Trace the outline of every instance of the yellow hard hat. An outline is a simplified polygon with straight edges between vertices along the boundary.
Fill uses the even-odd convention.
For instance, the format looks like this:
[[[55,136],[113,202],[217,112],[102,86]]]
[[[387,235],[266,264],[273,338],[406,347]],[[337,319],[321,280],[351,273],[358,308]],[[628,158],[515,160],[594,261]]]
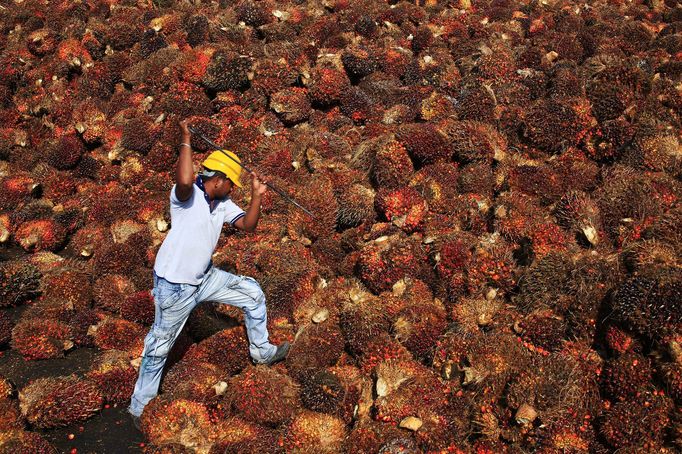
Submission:
[[[240,178],[242,170],[241,166],[236,162],[241,162],[236,154],[228,150],[223,150],[221,151],[214,151],[203,161],[202,165],[206,168],[213,171],[218,171],[226,175],[236,186],[241,188]],[[226,156],[227,153],[230,157]]]

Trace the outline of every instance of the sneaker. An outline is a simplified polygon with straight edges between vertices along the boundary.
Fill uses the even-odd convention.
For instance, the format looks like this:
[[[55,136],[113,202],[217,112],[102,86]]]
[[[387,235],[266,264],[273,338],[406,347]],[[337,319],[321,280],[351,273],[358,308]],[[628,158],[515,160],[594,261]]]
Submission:
[[[287,355],[290,348],[289,342],[285,341],[277,347],[275,354],[269,360],[256,363],[258,364],[262,364],[270,366],[275,364],[285,359]]]
[[[138,431],[142,432],[140,420],[140,417],[131,414],[132,419],[134,426]]]

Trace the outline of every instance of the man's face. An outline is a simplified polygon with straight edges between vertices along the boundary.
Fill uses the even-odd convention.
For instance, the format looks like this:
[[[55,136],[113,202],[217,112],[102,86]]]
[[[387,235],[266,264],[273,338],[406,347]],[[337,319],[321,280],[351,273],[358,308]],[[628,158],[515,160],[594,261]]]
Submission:
[[[217,180],[215,190],[216,198],[223,199],[229,196],[234,186],[233,182],[227,178],[219,177]]]

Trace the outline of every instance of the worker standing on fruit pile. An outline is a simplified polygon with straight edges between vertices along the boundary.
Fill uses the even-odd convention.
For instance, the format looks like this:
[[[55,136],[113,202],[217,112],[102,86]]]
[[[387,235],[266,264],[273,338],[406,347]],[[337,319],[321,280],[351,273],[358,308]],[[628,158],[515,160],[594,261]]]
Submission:
[[[242,187],[240,177],[242,169],[235,154],[225,150],[212,152],[203,163],[203,170],[194,178],[190,137],[187,120],[180,123],[182,138],[176,172],[176,183],[171,190],[170,197],[172,227],[157,253],[154,268],[154,282],[155,322],[145,338],[139,374],[128,410],[133,416],[134,424],[139,430],[139,418],[146,404],[157,395],[163,368],[169,352],[193,309],[202,302],[211,301],[240,307],[244,311],[250,354],[254,363],[270,365],[285,359],[289,349],[288,341],[276,347],[268,339],[265,297],[257,281],[250,277],[231,274],[213,266],[211,258],[225,222],[249,233],[255,231],[260,215],[261,198],[267,189],[266,183],[255,172],[251,172],[251,203],[245,212],[228,197],[234,186]]]

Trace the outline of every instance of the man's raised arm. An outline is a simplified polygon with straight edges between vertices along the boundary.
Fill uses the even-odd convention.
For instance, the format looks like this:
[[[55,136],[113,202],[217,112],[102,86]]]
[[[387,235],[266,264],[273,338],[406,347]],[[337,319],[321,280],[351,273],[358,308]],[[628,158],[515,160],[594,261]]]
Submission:
[[[175,178],[176,184],[175,192],[178,200],[182,202],[187,201],[192,194],[193,190],[194,173],[193,170],[191,146],[190,145],[191,135],[189,131],[186,119],[179,122],[182,133],[182,139],[180,145],[180,149]]]

